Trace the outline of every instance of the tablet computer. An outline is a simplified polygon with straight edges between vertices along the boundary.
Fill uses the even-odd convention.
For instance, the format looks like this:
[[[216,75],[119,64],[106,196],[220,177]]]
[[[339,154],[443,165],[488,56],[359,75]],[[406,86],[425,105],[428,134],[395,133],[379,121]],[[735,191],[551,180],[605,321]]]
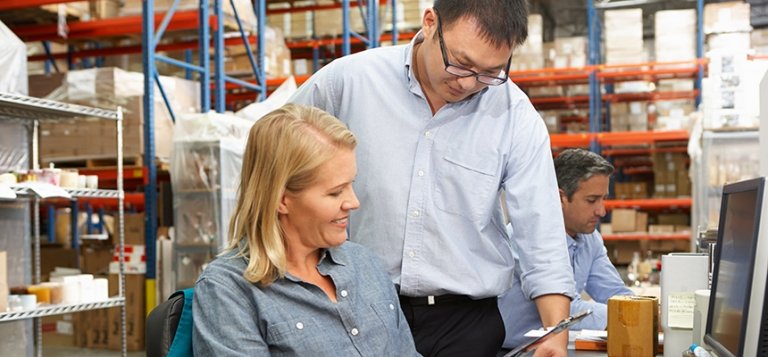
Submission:
[[[558,324],[549,330],[544,334],[512,350],[502,357],[518,357],[530,347],[541,342],[550,337],[569,328],[574,324],[593,312],[588,309],[572,315],[558,323]]]

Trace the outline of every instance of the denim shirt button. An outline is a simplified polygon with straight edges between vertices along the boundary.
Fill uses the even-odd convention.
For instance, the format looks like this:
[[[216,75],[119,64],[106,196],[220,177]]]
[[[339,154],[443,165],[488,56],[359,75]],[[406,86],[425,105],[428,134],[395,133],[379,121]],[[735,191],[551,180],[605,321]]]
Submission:
[[[304,328],[304,326],[302,322],[298,322],[296,325],[296,328],[300,330]]]
[[[359,332],[357,328],[354,328],[349,332],[354,336],[358,335]]]
[[[348,292],[345,290],[343,290],[340,292],[342,297],[346,297],[348,296]]]
[[[395,308],[393,304],[389,304],[389,306],[390,310],[394,310]]]

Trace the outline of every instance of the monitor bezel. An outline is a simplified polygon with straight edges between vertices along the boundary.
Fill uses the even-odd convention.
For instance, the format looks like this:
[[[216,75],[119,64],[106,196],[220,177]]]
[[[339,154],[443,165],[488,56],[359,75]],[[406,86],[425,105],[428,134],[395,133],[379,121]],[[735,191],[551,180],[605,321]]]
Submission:
[[[717,243],[714,254],[714,266],[712,277],[712,281],[704,339],[705,343],[720,357],[732,357],[744,355],[750,307],[753,293],[753,280],[755,272],[755,264],[759,239],[761,234],[760,229],[764,194],[765,178],[761,177],[724,185],[723,189],[717,238]],[[721,251],[726,217],[725,212],[731,194],[744,192],[755,191],[757,199],[755,210],[756,219],[754,223],[748,276],[748,285],[742,310],[741,333],[739,337],[738,353],[734,355],[723,346],[712,334],[713,314],[719,277]]]

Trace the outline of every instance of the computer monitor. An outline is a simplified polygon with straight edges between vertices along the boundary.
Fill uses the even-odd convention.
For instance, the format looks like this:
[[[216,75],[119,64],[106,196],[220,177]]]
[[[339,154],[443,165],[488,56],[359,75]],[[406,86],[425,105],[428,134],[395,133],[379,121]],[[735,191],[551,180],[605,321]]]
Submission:
[[[723,191],[716,249],[714,253],[714,267],[708,315],[704,339],[705,343],[720,357],[764,356],[768,355],[768,334],[766,320],[766,280],[768,276],[768,219],[763,216],[768,215],[768,201],[765,197],[765,178],[758,178],[725,185]]]

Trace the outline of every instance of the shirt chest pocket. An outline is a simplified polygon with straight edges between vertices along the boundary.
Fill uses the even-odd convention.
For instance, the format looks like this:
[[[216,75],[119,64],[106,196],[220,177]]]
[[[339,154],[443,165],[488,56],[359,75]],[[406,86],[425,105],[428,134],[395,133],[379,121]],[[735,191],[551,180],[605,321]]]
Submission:
[[[311,318],[306,319],[299,319],[271,324],[267,327],[266,342],[272,354],[288,353],[288,355],[305,353],[318,355],[333,355],[337,352],[323,350],[329,345],[327,332]]]
[[[462,216],[474,221],[486,216],[496,200],[496,195],[498,191],[497,158],[489,155],[482,155],[472,156],[456,152],[450,152],[436,162],[437,179],[435,186],[436,194],[434,200],[437,207],[445,212]]]

